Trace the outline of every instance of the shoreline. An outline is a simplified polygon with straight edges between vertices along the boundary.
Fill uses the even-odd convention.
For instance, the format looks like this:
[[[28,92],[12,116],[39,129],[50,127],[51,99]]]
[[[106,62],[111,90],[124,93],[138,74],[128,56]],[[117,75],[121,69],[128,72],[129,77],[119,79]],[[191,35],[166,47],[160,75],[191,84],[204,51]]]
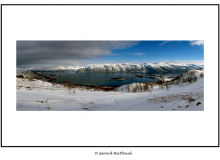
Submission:
[[[116,85],[100,86],[89,85],[75,84],[70,84],[66,82],[62,83],[64,82],[58,83],[60,82],[56,83],[58,82],[54,82],[53,83],[54,79],[36,79],[39,80],[40,80],[44,82],[48,82],[52,84],[58,84],[66,86],[72,87],[76,88],[75,87],[79,88],[82,87],[86,87],[88,89],[100,89],[104,91],[113,91],[115,89],[125,85],[129,85],[133,83],[128,83],[120,85]],[[158,81],[157,82],[153,81],[143,82],[132,82],[135,83],[143,83],[148,85],[152,85],[152,84],[154,85],[159,84],[166,83],[166,81],[162,81],[158,79]],[[172,77],[174,81],[175,80],[180,76],[179,74],[178,76],[174,77]],[[23,79],[23,77],[16,76],[16,78],[20,78]],[[28,79],[32,80],[36,80],[34,78],[28,78]]]
[[[50,81],[46,81],[53,84],[55,84],[53,83],[57,84],[69,86],[78,87],[87,87],[97,89],[103,89],[105,91],[112,91],[117,88],[121,87],[125,85],[129,85],[133,83],[129,83],[121,85],[114,85],[104,86],[100,86],[88,85],[74,84],[62,83],[50,82],[53,80],[48,80]],[[143,83],[148,85],[157,84],[159,83],[155,82],[151,81],[153,82],[132,82],[135,83]],[[157,81],[160,82],[160,81],[161,80]]]
[[[106,85],[101,86],[97,86],[88,84],[89,85],[79,84],[73,84],[69,82],[64,81],[60,83],[61,82],[54,82],[54,79],[50,79],[46,78],[44,79],[28,78],[30,80],[40,80],[44,82],[48,82],[52,84],[52,85],[56,84],[61,85],[70,89],[71,88],[83,88],[87,90],[104,91],[117,91],[116,89],[121,87],[123,86],[130,85],[134,83],[138,83],[146,86],[151,85],[160,85],[164,84],[177,80],[181,77],[182,74],[179,75],[175,77],[170,77],[155,75],[151,75],[149,76],[159,77],[161,78],[157,80],[159,81],[154,82],[156,81],[139,82],[125,83],[127,84],[117,85],[110,85],[106,86]],[[18,78],[26,79],[24,77],[16,76]],[[189,71],[189,70],[185,72],[185,73]],[[36,73],[35,71],[34,73]],[[50,75],[49,73],[48,75]],[[112,79],[114,79],[113,77]]]

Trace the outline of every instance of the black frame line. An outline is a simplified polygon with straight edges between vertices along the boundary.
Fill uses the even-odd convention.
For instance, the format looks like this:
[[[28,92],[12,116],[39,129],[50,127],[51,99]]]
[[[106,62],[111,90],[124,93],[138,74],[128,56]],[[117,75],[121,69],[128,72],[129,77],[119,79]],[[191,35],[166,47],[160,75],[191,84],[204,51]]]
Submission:
[[[219,107],[219,98],[218,101],[218,145],[216,146],[3,146],[2,143],[2,6],[9,6],[14,5],[19,6],[23,5],[28,6],[50,6],[66,6],[70,5],[75,6],[113,6],[136,6],[140,5],[145,6],[153,6],[151,5],[160,6],[199,6],[204,5],[213,6],[217,5],[218,7],[218,98],[219,96],[219,66],[220,68],[219,61],[219,4],[1,4],[1,147],[87,147],[127,147],[125,148],[132,147],[141,147],[139,148],[148,147],[219,147]]]

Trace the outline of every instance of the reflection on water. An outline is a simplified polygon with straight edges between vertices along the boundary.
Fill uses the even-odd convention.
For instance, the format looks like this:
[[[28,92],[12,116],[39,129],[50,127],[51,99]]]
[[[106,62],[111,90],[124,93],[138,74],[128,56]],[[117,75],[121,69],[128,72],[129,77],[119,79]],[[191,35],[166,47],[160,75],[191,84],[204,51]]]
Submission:
[[[52,80],[52,82],[60,83],[61,82],[64,80],[71,83],[76,85],[78,84],[82,85],[101,86],[119,86],[136,82],[156,82],[160,79],[158,79],[138,78],[137,75],[150,76],[150,75],[163,76],[175,77],[183,73],[184,72],[177,72],[157,73],[148,73],[142,72],[144,73],[136,72],[127,72],[107,73],[83,73],[65,72],[43,72],[45,73],[56,74],[60,74],[56,80]],[[124,78],[124,80],[107,80],[111,78]]]

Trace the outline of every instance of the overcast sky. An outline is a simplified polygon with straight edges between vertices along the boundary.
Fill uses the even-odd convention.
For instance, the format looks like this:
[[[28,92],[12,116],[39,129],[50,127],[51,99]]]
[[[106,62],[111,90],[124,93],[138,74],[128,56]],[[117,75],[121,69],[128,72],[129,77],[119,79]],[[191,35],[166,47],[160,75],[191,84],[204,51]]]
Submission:
[[[198,61],[204,60],[204,41],[199,40],[195,41],[17,41],[17,68],[36,67],[40,67],[54,65],[69,65],[73,66],[99,63],[135,63],[151,61],[165,61],[169,60],[173,61],[178,60],[191,60]]]

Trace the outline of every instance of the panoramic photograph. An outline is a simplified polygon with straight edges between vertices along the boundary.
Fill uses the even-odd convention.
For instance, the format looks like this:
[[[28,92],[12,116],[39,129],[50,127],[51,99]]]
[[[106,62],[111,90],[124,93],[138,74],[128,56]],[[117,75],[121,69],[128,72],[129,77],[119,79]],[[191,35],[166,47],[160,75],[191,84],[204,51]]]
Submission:
[[[17,41],[16,44],[16,111],[204,111],[204,40],[185,40],[131,41],[45,41]]]

